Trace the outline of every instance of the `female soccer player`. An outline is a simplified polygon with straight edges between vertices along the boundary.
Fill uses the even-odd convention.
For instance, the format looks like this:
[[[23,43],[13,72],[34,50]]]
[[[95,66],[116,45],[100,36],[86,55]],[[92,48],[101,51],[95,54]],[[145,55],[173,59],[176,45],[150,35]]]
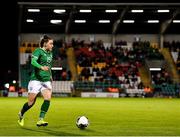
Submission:
[[[40,48],[35,49],[35,50],[32,54],[31,62],[33,69],[31,76],[31,78],[28,84],[28,102],[25,103],[19,113],[19,118],[18,122],[20,126],[24,126],[24,113],[28,110],[35,104],[36,98],[38,93],[41,92],[42,96],[43,96],[44,100],[43,104],[42,104],[39,116],[39,121],[37,122],[37,126],[47,126],[48,124],[48,122],[44,121],[44,119],[46,112],[47,112],[50,105],[50,101],[52,92],[52,83],[51,85],[52,79],[51,69],[52,65],[52,53],[53,43],[53,39],[46,35],[41,39],[40,44]]]

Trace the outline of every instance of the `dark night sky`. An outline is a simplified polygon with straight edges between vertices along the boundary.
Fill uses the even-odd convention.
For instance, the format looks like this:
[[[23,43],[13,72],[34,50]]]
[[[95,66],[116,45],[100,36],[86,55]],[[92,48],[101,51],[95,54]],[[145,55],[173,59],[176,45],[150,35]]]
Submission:
[[[17,11],[16,2],[11,2],[11,4],[10,4],[6,1],[3,6],[8,7],[7,9],[9,10],[4,11],[4,9],[1,9],[1,43],[0,41],[1,47],[1,52],[0,56],[1,60],[0,75],[0,90],[4,84],[5,83],[14,79],[15,80],[19,79],[18,78],[18,73],[17,75],[18,69],[18,54],[17,45],[18,47],[17,40]],[[8,11],[7,13],[5,12]]]

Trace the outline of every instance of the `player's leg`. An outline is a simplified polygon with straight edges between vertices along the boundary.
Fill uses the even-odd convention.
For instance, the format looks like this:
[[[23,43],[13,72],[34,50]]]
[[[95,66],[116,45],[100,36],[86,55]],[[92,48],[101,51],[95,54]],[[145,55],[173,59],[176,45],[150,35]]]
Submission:
[[[51,90],[46,89],[42,91],[42,95],[44,99],[44,101],[41,107],[41,110],[39,116],[39,121],[37,122],[37,126],[47,126],[48,124],[48,122],[44,121],[45,116],[49,108],[50,104],[51,94]]]
[[[35,103],[37,94],[33,93],[28,93],[28,102],[25,103],[22,108],[20,112],[21,112],[21,116],[23,116],[25,112],[31,108]]]
[[[19,119],[18,122],[20,126],[23,126],[24,125],[24,121],[23,117],[25,112],[29,110],[35,103],[37,95],[40,91],[41,85],[39,81],[30,81],[28,85],[28,102],[25,103],[22,108],[18,115],[19,115]]]
[[[19,115],[19,119],[18,122],[20,126],[23,126],[24,124],[24,118],[23,117],[25,112],[29,110],[35,103],[37,94],[35,93],[29,93],[28,96],[28,102],[25,103],[22,108],[18,115]]]

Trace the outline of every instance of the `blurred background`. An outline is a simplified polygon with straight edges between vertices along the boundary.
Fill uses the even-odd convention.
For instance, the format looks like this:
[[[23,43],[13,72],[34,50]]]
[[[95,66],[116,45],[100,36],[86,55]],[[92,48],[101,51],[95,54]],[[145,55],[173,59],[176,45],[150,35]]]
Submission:
[[[78,96],[82,96],[82,92],[93,92],[118,93],[118,96],[152,96],[166,96],[179,97],[180,56],[179,58],[180,40],[180,3],[174,0],[163,2],[162,0],[150,1],[145,2],[140,0],[132,1],[119,1],[115,0],[107,1],[93,1],[89,2],[84,0],[78,1],[74,0],[62,1],[36,1],[30,0],[28,1],[16,1],[11,4],[5,2],[8,12],[2,11],[2,26],[6,26],[2,34],[2,46],[0,76],[0,87],[2,92],[6,91],[11,93],[26,92],[31,71],[31,67],[30,63],[31,55],[35,48],[39,47],[40,38],[45,34],[51,36],[54,40],[54,48],[53,77],[54,95]]]

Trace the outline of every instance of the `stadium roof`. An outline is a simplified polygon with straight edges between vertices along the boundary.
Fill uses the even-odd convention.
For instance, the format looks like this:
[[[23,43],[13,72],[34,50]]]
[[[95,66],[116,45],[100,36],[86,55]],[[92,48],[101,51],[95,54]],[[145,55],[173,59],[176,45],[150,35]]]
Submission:
[[[19,33],[63,33],[67,34],[80,33],[95,33],[118,34],[140,33],[155,34],[180,34],[180,4],[172,0],[164,4],[161,0],[157,0],[153,4],[153,1],[144,3],[140,0],[135,2],[129,1],[121,1],[121,3],[116,0],[111,0],[111,2],[105,1],[97,1],[93,0],[89,3],[82,0],[75,1],[70,1],[68,0],[59,2],[56,0],[49,2],[47,0],[36,2],[38,1],[32,0],[28,2],[20,1],[18,2],[19,16]],[[90,10],[91,12],[85,12],[87,13],[80,12],[80,10]],[[106,12],[106,10],[113,10],[115,11]],[[60,12],[62,13],[55,13],[54,10]],[[37,9],[37,11],[30,11],[33,9]],[[139,10],[133,13],[132,10]],[[164,10],[159,12],[158,10]],[[99,21],[103,19],[105,21]]]

